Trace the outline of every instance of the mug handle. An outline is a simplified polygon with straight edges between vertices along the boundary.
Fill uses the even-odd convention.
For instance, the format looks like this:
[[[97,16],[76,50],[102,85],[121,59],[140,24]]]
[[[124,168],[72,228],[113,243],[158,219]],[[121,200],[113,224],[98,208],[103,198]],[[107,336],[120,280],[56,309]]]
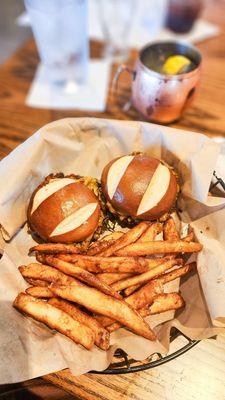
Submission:
[[[118,103],[117,99],[118,93],[117,93],[119,82],[120,75],[125,72],[126,72],[132,75],[134,80],[136,73],[136,72],[137,71],[133,70],[124,64],[122,64],[118,67],[112,82],[112,89],[113,99],[114,99],[116,103]],[[129,111],[129,110],[131,106],[131,99],[126,103],[124,104],[122,108],[125,112]]]

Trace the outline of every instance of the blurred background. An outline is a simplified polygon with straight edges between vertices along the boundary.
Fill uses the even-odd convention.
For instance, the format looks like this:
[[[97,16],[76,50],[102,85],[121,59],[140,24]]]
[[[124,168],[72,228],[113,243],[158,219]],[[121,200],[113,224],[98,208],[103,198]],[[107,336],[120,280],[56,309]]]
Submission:
[[[134,47],[138,47],[151,39],[166,38],[173,37],[172,32],[181,35],[181,39],[186,39],[185,34],[192,30],[192,34],[191,41],[201,40],[206,35],[212,35],[216,33],[216,27],[211,25],[206,27],[198,22],[197,30],[193,31],[194,24],[204,10],[204,6],[210,0],[102,0],[88,0],[89,18],[89,34],[92,38],[109,40],[120,41]],[[1,9],[0,18],[0,62],[4,61],[23,41],[31,36],[30,21],[28,16],[25,12],[24,0],[2,0],[0,5]],[[214,2],[220,6],[220,1],[214,0]],[[171,32],[165,32],[166,26]],[[121,32],[123,32],[123,37],[120,36]]]
[[[31,35],[31,29],[26,27],[24,28],[19,27],[15,19],[24,11],[24,4],[23,0],[2,0],[0,6],[0,11],[1,9],[0,16],[0,63],[6,60],[17,48],[20,45]]]
[[[4,62],[25,40],[31,37],[33,32],[41,63],[38,67],[26,101],[27,106],[43,108],[103,111],[106,106],[106,98],[111,65],[125,62],[129,59],[132,49],[140,51],[145,46],[155,41],[181,41],[191,45],[219,34],[219,27],[201,18],[207,0],[71,0],[3,0],[1,4],[0,25],[0,63]],[[169,73],[175,75],[181,67],[185,67],[189,60],[176,58],[170,62]],[[89,38],[102,44],[100,53],[97,58],[90,57]],[[159,66],[155,64],[155,70],[159,70]],[[174,55],[181,55],[178,50]]]
[[[117,36],[118,29],[123,29],[124,26],[115,26],[112,9],[114,7],[120,10],[120,14],[116,13],[118,23],[125,25],[125,33],[124,38],[115,38],[118,40],[130,41],[130,45],[135,47],[141,45],[147,40],[159,36],[160,29],[166,25],[177,33],[187,32],[193,27],[192,24],[201,14],[204,8],[204,4],[209,0],[132,0],[125,0],[121,1],[113,0],[89,0],[89,33],[91,37],[98,39],[107,39],[107,35]],[[3,62],[25,40],[31,36],[31,30],[29,26],[29,19],[25,12],[24,0],[1,0],[0,27],[0,62]],[[170,6],[170,17],[166,19],[166,13]],[[215,33],[215,29],[208,30],[209,35]],[[161,38],[165,37],[165,32],[161,32]],[[181,17],[186,14],[186,17]]]
[[[225,7],[225,0],[17,0],[2,0],[0,18],[0,64],[4,63],[11,56],[16,57],[15,50],[22,51],[23,42],[26,55],[29,48],[36,59],[24,57],[20,66],[21,74],[30,74],[26,84],[23,88],[23,104],[27,107],[39,109],[57,110],[63,112],[72,110],[85,113],[94,112],[117,113],[119,118],[143,119],[155,122],[169,123],[177,119],[186,106],[189,106],[198,86],[202,65],[204,74],[207,67],[206,59],[207,43],[212,47],[214,42],[209,40],[221,35],[223,28],[222,18]],[[159,93],[159,82],[150,77],[152,72],[170,76],[168,85],[165,81],[164,90]],[[188,86],[178,82],[178,75],[190,72],[196,70],[196,80],[191,74]],[[146,46],[144,66],[147,67],[149,76],[139,75],[138,66],[139,60],[143,64],[142,54]],[[136,100],[143,85],[147,94],[142,100],[138,105]],[[117,83],[119,88],[117,99],[120,107],[115,108],[114,94]],[[168,41],[176,44],[169,49],[160,45]],[[179,104],[174,105],[174,113],[170,113],[172,104],[179,95]],[[203,57],[195,50],[191,50],[193,45],[198,47]],[[152,51],[153,42],[159,42],[157,49]],[[156,112],[160,105],[160,115]],[[127,65],[122,70],[121,64]],[[179,46],[180,42],[187,47]],[[134,75],[137,79],[134,85]]]
[[[169,0],[139,0],[129,1],[125,0],[121,1],[111,0],[89,0],[89,31],[91,36],[101,39],[108,33],[104,31],[104,21],[107,26],[107,13],[111,11],[110,7],[114,6],[120,7],[120,14],[124,3],[127,8],[127,24],[126,28],[128,32],[131,24],[139,17],[139,22],[142,26],[142,35],[146,34],[146,29],[149,33],[147,38],[157,36],[157,31],[163,24],[163,19],[165,12],[165,8],[168,7]],[[16,49],[16,48],[32,35],[27,16],[24,14],[25,8],[23,0],[1,0],[0,9],[1,9],[0,18],[0,62],[5,61]],[[203,7],[203,1],[195,0],[191,0],[185,1],[181,0],[180,3],[186,4],[184,8],[192,6],[195,10],[193,15],[198,13],[198,8]],[[131,41],[135,47],[139,39],[136,35],[140,35],[140,30],[133,36],[132,33]],[[181,31],[185,27],[182,20],[180,20]],[[96,9],[99,5],[102,9],[99,14]],[[132,12],[129,16],[129,2],[131,5]],[[174,1],[170,3],[179,3],[179,1]],[[179,30],[179,26],[173,25]],[[112,23],[112,13],[110,17]],[[169,22],[171,26],[171,19]],[[143,42],[145,38],[142,38]]]
[[[201,75],[204,83],[221,75],[222,64],[216,62],[210,54],[221,59],[223,53],[222,49],[225,5],[225,0],[2,0],[0,4],[0,64],[7,79],[2,76],[2,103],[12,105],[11,99],[20,102],[17,106],[26,108],[26,115],[33,115],[36,109],[46,122],[45,116],[63,117],[68,115],[79,116],[96,115],[108,117],[113,116],[120,119],[141,119],[165,123],[178,120],[187,105],[189,107],[196,92]],[[214,89],[212,84],[213,96],[219,98],[214,109],[219,118],[211,121],[220,130],[220,99],[222,92]],[[138,65],[146,46],[144,65],[147,67],[149,77],[139,74]],[[169,81],[163,85],[163,91],[159,89],[160,78],[151,79],[152,71],[169,77]],[[191,73],[188,86],[179,82],[180,74]],[[205,108],[205,92],[209,90],[209,85],[201,85],[200,98]],[[143,86],[146,96],[142,98],[140,105],[136,101]],[[161,43],[170,41],[176,44],[170,48],[161,47]],[[197,118],[197,114],[189,111],[189,119]],[[153,42],[159,43],[156,51],[152,51]],[[179,97],[171,114],[172,104]],[[192,128],[193,122],[185,123]],[[18,65],[12,69],[10,63]],[[17,73],[16,86],[13,81]],[[193,45],[199,50],[191,50]],[[180,42],[187,47],[180,47]],[[194,79],[192,71],[196,74]],[[213,74],[216,67],[217,73]]]

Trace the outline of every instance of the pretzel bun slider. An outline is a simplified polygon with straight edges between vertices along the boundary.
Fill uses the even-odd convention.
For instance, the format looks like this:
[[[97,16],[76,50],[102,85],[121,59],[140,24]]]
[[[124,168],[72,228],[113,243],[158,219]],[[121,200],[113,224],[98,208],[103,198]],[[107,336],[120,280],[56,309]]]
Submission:
[[[93,235],[98,226],[101,213],[99,200],[95,193],[85,184],[83,179],[78,179],[74,176],[60,177],[52,175],[46,178],[42,184],[38,186],[32,195],[28,206],[27,217],[29,228],[45,241],[67,243],[78,242],[85,240]]]
[[[112,213],[116,213],[125,217],[130,217],[135,220],[153,220],[165,217],[174,206],[176,200],[178,189],[177,179],[173,169],[160,160],[141,153],[140,154],[128,155],[116,158],[109,162],[103,170],[101,179],[102,189],[107,201],[107,205]]]

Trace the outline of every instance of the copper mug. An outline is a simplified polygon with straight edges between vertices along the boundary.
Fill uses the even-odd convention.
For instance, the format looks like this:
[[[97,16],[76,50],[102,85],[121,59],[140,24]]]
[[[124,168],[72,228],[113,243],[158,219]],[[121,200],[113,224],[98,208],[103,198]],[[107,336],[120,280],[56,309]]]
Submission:
[[[192,103],[195,93],[200,81],[201,65],[201,54],[196,48],[190,45],[177,42],[158,42],[146,46],[140,51],[133,70],[125,65],[120,65],[114,77],[113,83],[114,89],[118,86],[120,74],[126,71],[132,75],[131,100],[124,109],[128,109],[131,103],[142,115],[147,120],[159,123],[170,123],[179,119],[184,110]],[[192,63],[193,68],[188,72],[175,75],[165,75],[155,71],[165,62],[168,57],[174,55],[185,55]]]

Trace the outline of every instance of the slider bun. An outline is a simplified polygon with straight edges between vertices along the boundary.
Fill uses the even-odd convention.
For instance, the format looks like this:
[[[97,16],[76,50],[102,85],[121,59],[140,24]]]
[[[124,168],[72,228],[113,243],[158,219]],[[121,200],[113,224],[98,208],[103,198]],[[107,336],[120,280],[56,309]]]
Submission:
[[[80,182],[75,179],[70,177],[56,178],[54,177],[49,180],[49,176],[42,184],[38,186],[32,195],[29,203],[27,215],[28,224],[32,231],[39,235],[43,240],[51,242],[59,242],[66,243],[82,241],[92,236],[98,225],[100,216],[100,205],[98,199],[92,191],[84,183]]]
[[[123,216],[130,217],[134,219],[147,220],[154,220],[163,216],[171,210],[176,200],[178,189],[177,179],[173,170],[166,165],[160,160],[149,156],[145,154],[137,154],[135,155],[129,155],[116,158],[109,162],[105,167],[102,173],[101,182],[103,192],[108,202],[116,212]]]

